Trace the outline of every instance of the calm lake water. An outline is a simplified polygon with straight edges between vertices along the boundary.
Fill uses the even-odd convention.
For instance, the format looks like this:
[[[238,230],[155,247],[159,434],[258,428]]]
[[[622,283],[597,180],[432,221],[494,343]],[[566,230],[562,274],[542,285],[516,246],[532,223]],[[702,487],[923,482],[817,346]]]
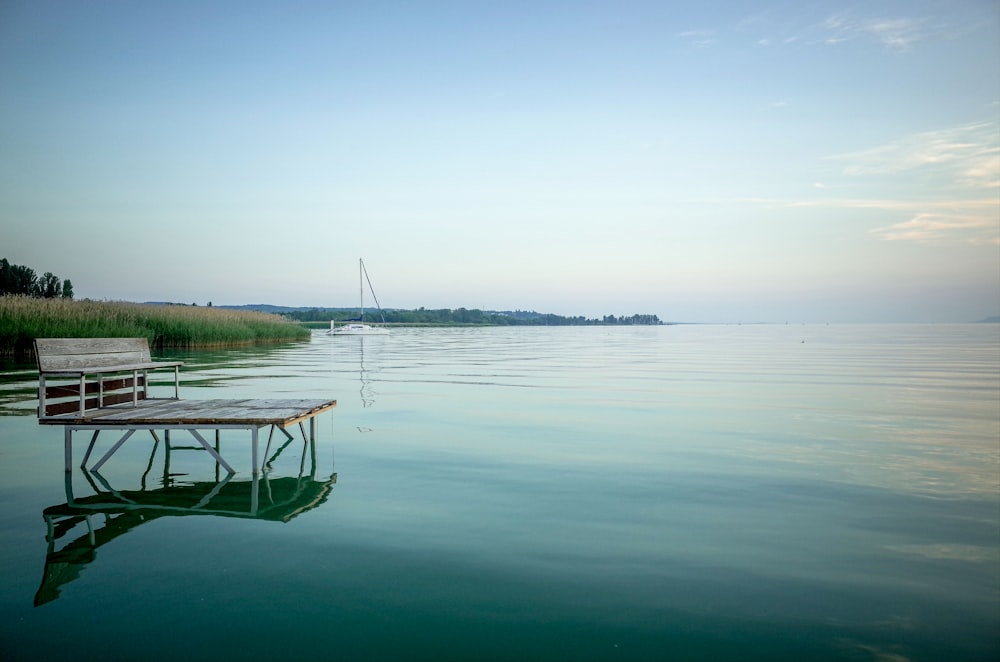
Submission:
[[[247,433],[222,435],[223,454],[240,471],[228,481],[189,435],[174,433],[170,454],[148,434],[137,434],[96,474],[76,470],[64,480],[61,428],[37,425],[34,366],[7,366],[0,383],[0,660],[22,660],[996,660],[1000,655],[1000,325],[806,326],[779,325],[555,328],[401,329],[381,338],[313,336],[310,342],[265,349],[172,353],[183,358],[182,397],[336,397],[339,407],[320,418],[318,443],[274,441],[271,469],[253,486]],[[75,457],[81,458],[89,436],[78,432]]]

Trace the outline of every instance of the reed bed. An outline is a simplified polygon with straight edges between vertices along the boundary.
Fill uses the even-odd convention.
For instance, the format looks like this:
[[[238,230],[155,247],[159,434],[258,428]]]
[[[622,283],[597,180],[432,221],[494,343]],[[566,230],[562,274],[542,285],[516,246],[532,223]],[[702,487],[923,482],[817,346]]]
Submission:
[[[310,335],[309,330],[280,316],[261,312],[181,305],[154,305],[125,302],[57,299],[42,299],[20,296],[0,296],[0,354],[8,356],[32,351],[32,340],[37,337],[145,337],[153,348],[221,347],[305,339]]]

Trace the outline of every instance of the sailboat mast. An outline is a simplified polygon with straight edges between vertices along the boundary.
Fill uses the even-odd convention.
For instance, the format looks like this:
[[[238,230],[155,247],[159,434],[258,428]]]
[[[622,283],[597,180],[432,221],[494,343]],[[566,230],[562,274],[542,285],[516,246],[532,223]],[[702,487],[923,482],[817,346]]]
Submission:
[[[359,280],[360,314],[360,320],[362,324],[364,321],[364,315],[363,292],[364,288],[363,283],[364,282],[363,275],[363,260],[359,257]]]
[[[385,324],[385,320],[383,311],[372,286],[366,270],[363,266],[363,260],[362,265],[363,278],[367,282],[369,290],[372,292],[372,296],[379,310],[383,325]]]

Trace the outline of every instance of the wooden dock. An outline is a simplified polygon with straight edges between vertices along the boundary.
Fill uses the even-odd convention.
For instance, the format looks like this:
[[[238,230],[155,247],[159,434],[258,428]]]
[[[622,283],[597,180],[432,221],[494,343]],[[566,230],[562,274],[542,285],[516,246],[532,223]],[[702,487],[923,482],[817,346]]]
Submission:
[[[199,431],[214,430],[217,436],[222,429],[243,429],[251,432],[253,474],[259,472],[259,431],[270,426],[269,444],[276,428],[291,438],[286,428],[298,424],[305,440],[316,439],[315,417],[336,407],[336,400],[310,399],[229,399],[183,400],[179,396],[178,362],[152,362],[145,338],[66,339],[36,339],[35,346],[39,369],[39,424],[64,426],[65,470],[72,471],[72,434],[78,430],[92,431],[93,435],[83,461],[85,467],[101,431],[119,430],[124,434],[91,469],[96,471],[138,430],[148,431],[156,438],[156,431],[186,430],[230,473],[236,472]],[[147,371],[160,368],[172,368],[174,372],[174,398],[150,398]],[[60,378],[74,380],[70,383],[51,384]],[[308,439],[303,425],[307,421],[311,425]]]

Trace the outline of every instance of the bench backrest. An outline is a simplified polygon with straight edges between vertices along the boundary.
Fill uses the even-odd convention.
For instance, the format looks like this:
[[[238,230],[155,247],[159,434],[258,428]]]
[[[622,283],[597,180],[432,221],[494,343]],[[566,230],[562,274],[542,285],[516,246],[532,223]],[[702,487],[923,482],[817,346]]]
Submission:
[[[35,338],[35,350],[39,373],[39,419],[43,419],[73,412],[82,417],[87,411],[117,404],[130,403],[134,406],[149,397],[147,371],[172,367],[174,371],[174,399],[179,398],[179,361],[152,362],[147,339],[141,338]],[[49,379],[62,381],[62,383],[50,383]],[[73,383],[64,383],[72,377]]]
[[[56,373],[63,371],[151,363],[151,356],[147,338],[37,338],[35,342],[35,353],[40,373]]]

